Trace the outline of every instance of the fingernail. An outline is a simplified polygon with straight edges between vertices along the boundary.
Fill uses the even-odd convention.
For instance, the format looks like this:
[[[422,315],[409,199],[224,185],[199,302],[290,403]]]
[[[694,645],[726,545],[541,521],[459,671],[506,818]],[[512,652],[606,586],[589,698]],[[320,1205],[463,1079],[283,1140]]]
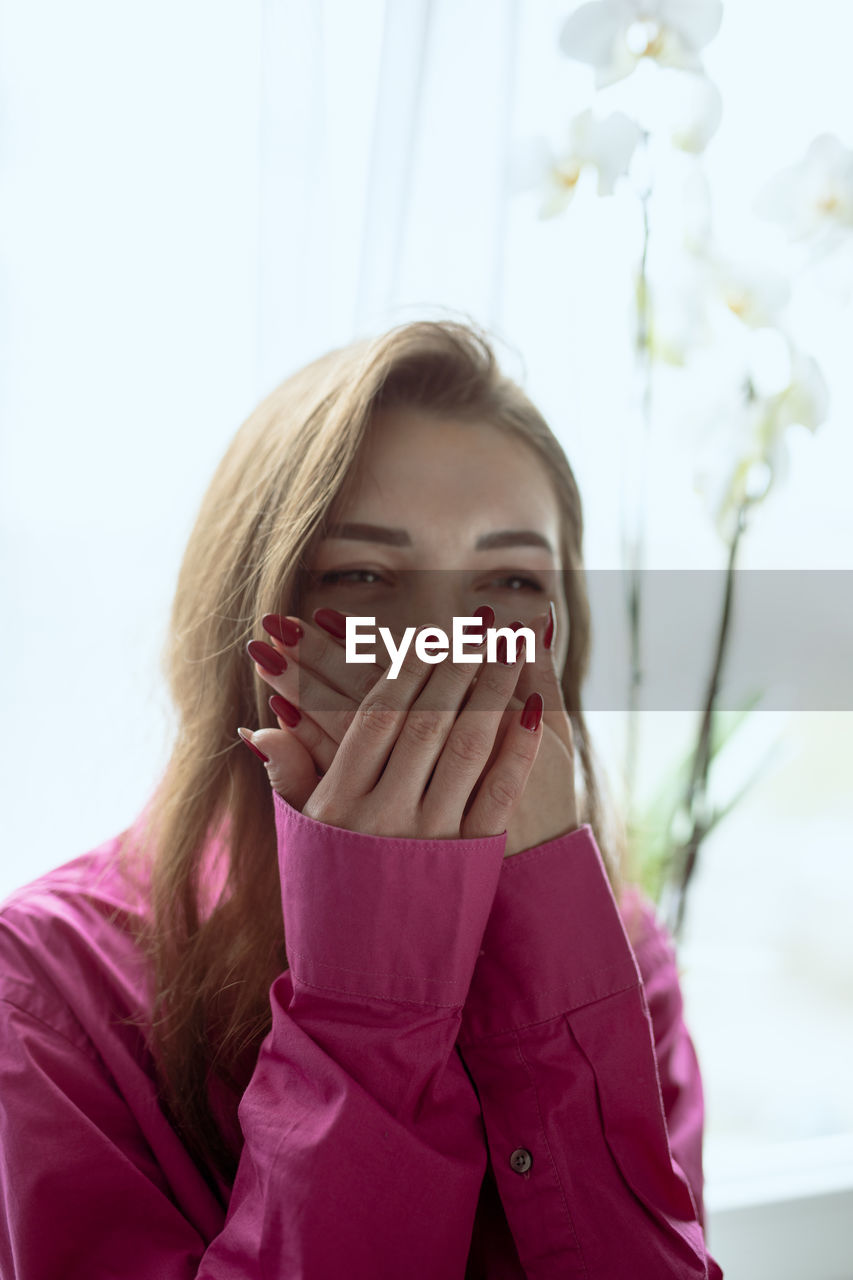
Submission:
[[[507,639],[502,635],[498,635],[496,642],[496,659],[505,665],[513,665],[510,661],[508,655]]]
[[[269,761],[269,757],[264,754],[251,740],[251,733],[248,729],[240,727],[237,731],[241,738],[250,749],[253,752],[265,763]]]
[[[301,626],[296,622],[278,614],[266,614],[262,620],[262,625],[266,631],[286,645],[291,646],[296,644],[303,634]]]
[[[544,706],[542,695],[536,691],[528,696],[523,708],[521,718],[521,726],[532,732],[536,732],[542,717]]]
[[[274,713],[283,720],[288,726],[293,727],[298,724],[301,718],[301,714],[297,708],[285,698],[277,694],[273,694],[269,699],[269,704]]]
[[[513,631],[517,633],[524,627],[528,627],[532,628],[530,623],[513,622],[508,624]],[[517,655],[522,654],[526,661],[527,657],[527,649],[526,644],[520,643],[517,647]]]
[[[280,675],[287,668],[287,663],[284,657],[276,652],[272,647],[262,641],[253,640],[247,643],[247,650],[252,659],[272,675]]]
[[[482,624],[480,636],[472,635],[471,642],[476,645],[481,645],[485,643],[487,630],[494,625],[495,618],[495,614],[493,609],[489,605],[484,605],[474,611],[472,616],[476,616],[480,619]]]
[[[314,611],[313,618],[314,622],[334,637],[342,640],[346,638],[346,617],[338,611],[330,608],[320,608]]]
[[[549,616],[547,621],[543,638],[544,646],[546,650],[550,650],[552,646],[555,634],[556,618],[555,609],[553,601],[549,599]]]

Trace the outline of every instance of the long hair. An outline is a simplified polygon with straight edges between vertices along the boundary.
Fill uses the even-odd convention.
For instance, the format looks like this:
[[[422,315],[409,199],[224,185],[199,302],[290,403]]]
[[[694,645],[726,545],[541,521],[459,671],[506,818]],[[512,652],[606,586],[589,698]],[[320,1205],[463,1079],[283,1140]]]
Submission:
[[[162,662],[177,717],[177,733],[170,759],[145,812],[149,915],[140,932],[150,974],[151,1042],[163,1105],[200,1167],[232,1183],[240,1155],[236,1108],[271,1023],[268,987],[287,966],[272,795],[266,773],[238,741],[235,726],[278,727],[267,700],[269,691],[244,652],[266,613],[298,613],[308,554],[323,535],[329,509],[346,491],[374,412],[411,405],[463,421],[483,420],[521,440],[541,458],[554,486],[561,514],[561,552],[571,632],[562,685],[574,735],[581,816],[595,832],[615,896],[621,895],[620,859],[602,809],[598,773],[581,705],[581,689],[590,651],[590,617],[582,560],[582,511],[577,485],[563,450],[538,411],[515,382],[502,374],[486,335],[471,325],[420,320],[334,351],[307,365],[272,391],[237,430],[205,493],[182,560]],[[217,890],[212,892],[206,853],[215,837],[224,851]],[[210,1101],[213,1089],[233,1101],[230,1125],[218,1124]]]

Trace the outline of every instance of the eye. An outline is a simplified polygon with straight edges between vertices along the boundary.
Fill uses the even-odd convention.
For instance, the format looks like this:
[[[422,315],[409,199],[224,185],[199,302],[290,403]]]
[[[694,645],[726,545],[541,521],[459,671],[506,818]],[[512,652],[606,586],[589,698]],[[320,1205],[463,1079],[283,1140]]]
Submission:
[[[330,571],[319,575],[319,582],[324,585],[336,585],[340,583],[347,585],[357,585],[357,579],[368,585],[374,585],[382,580],[381,575],[376,571],[364,569],[353,569],[344,571]]]
[[[494,580],[496,585],[507,586],[511,591],[516,592],[523,590],[542,592],[544,589],[541,583],[535,578],[521,574],[509,574],[503,577]]]

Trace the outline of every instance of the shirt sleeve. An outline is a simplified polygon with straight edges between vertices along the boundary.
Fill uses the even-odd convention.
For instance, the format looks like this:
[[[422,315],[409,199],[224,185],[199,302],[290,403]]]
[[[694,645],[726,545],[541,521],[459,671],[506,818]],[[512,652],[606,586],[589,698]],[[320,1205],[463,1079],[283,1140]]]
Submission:
[[[272,1023],[237,1111],[244,1144],[224,1223],[212,1239],[188,1218],[167,1172],[147,1148],[130,1108],[103,1064],[66,1026],[49,1025],[38,999],[0,1002],[0,1131],[3,1137],[0,1178],[6,1213],[0,1259],[2,1280],[106,1280],[120,1274],[128,1280],[253,1280],[273,1276],[307,1280],[386,1280],[463,1275],[486,1157],[482,1117],[475,1091],[455,1049],[465,999],[499,878],[506,839],[416,840],[365,836],[308,819],[274,793],[288,968],[270,987]]]
[[[640,951],[648,973],[648,988],[627,934],[589,825],[505,860],[463,1016],[458,1048],[480,1098],[494,1179],[524,1274],[532,1280],[565,1280],[572,1276],[611,1280],[721,1279],[722,1271],[706,1249],[702,1227],[701,1172],[702,1095],[697,1060],[684,1024],[673,954],[648,921]]]

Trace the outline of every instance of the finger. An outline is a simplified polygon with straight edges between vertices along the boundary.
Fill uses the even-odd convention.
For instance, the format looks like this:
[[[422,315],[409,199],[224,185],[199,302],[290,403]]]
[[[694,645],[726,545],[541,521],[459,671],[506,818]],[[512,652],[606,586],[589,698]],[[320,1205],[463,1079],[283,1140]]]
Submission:
[[[388,669],[359,705],[349,727],[340,744],[333,763],[326,775],[327,779],[338,784],[347,797],[362,797],[375,788],[397,739],[410,707],[434,668],[416,656],[413,627],[410,642],[395,679],[391,677]]]
[[[556,613],[553,602],[549,600],[549,610],[524,624],[535,632],[535,660],[524,664],[514,695],[523,703],[535,689],[542,695],[544,705],[543,721],[571,751],[572,747],[571,726],[566,708],[560,676],[555,664],[556,644]],[[546,647],[546,638],[550,638],[550,645]],[[513,623],[515,628],[523,624]]]
[[[302,669],[313,672],[338,691],[360,702],[390,665],[390,657],[386,648],[377,647],[377,661],[367,663],[346,661],[345,638],[347,615],[329,608],[314,610],[314,625],[290,616],[267,614],[263,619],[263,625],[277,651],[286,657],[295,657]],[[495,614],[490,605],[484,605],[474,611],[474,616],[480,617],[485,629],[493,625]]]
[[[377,792],[392,798],[400,794],[401,790],[420,803],[436,763],[444,748],[475,675],[482,665],[475,662],[456,662],[446,659],[435,666],[408,712],[377,788]]]
[[[287,729],[292,736],[301,743],[311,756],[319,773],[325,773],[330,766],[339,745],[325,730],[310,717],[304,714],[293,704],[279,694],[272,694],[268,700],[271,709],[276,716],[280,726]]]
[[[480,785],[476,799],[462,825],[462,833],[465,838],[497,835],[507,830],[513,813],[521,798],[536,759],[542,738],[543,698],[535,690],[527,699],[521,711],[514,713],[496,758]]]
[[[386,651],[379,649],[379,660],[371,663],[354,663],[346,661],[345,638],[346,615],[331,609],[314,610],[314,623],[284,615],[267,614],[262,621],[263,627],[274,643],[286,657],[296,658],[301,669],[315,673],[328,685],[357,702],[361,701],[391,663]]]
[[[252,649],[277,668],[284,664],[286,669],[277,675],[262,666],[258,673],[280,693],[323,728],[337,744],[342,740],[358,705],[391,663],[386,649],[381,652],[382,664],[346,663],[342,637],[345,633],[346,615],[330,609],[318,609],[314,616],[322,621],[322,628],[286,615],[264,615],[263,624],[275,650],[265,643],[253,642]],[[474,611],[474,616],[480,617],[485,629],[493,624],[495,615],[491,606],[485,605]]]
[[[273,788],[296,809],[301,810],[318,783],[317,771],[311,756],[297,740],[285,730],[267,728],[251,731],[241,727],[238,732],[243,741],[263,762]]]
[[[278,694],[304,714],[309,707],[311,719],[335,742],[340,742],[349,726],[358,704],[351,698],[330,687],[313,673],[303,670],[292,654],[286,658],[265,642],[253,641],[247,645],[248,654],[254,662],[257,674]]]
[[[445,742],[423,801],[425,816],[440,826],[455,820],[458,826],[471,792],[487,764],[495,747],[495,740],[518,679],[523,659],[520,651],[514,664],[485,662],[476,668],[478,675],[477,682],[470,690]]]

